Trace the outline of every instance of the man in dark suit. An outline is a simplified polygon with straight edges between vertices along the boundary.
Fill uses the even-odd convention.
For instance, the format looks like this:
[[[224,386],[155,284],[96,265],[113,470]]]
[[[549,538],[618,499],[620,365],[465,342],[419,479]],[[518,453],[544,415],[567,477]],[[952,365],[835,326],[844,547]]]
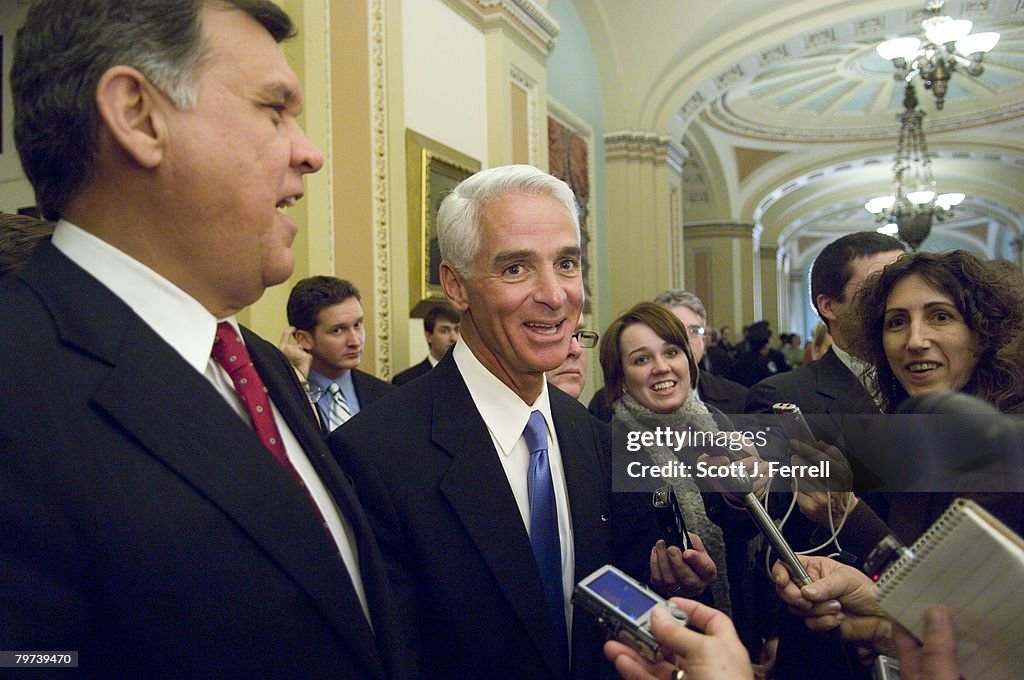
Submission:
[[[795,403],[808,418],[808,422],[818,440],[839,444],[847,452],[856,485],[864,485],[873,476],[859,462],[852,448],[857,442],[844,435],[857,436],[856,428],[844,434],[844,415],[878,413],[864,380],[864,365],[846,351],[852,329],[858,322],[853,310],[853,298],[868,277],[904,254],[903,245],[896,239],[873,231],[848,234],[827,245],[813,262],[811,274],[811,296],[815,306],[833,338],[833,347],[820,359],[765,379],[754,385],[747,395],[746,408],[747,413],[771,413],[773,403]],[[805,678],[828,677],[845,678],[859,677],[858,666],[849,649],[844,650],[833,640],[818,639],[807,632],[800,621],[784,614],[780,620],[780,637],[776,672],[780,677]],[[813,534],[817,524],[826,525],[828,509],[826,493],[802,493],[798,500],[803,511],[819,518],[813,523],[796,514],[787,528],[787,535],[798,550],[821,543],[820,534]],[[861,503],[854,495],[833,492],[831,509],[835,522],[842,520],[844,503]]]
[[[833,347],[820,359],[785,373],[779,373],[757,383],[748,393],[745,408],[748,413],[771,413],[772,405],[779,402],[796,403],[805,414],[828,414],[829,419],[813,419],[812,427],[819,426],[816,436],[831,443],[836,441],[840,430],[841,415],[878,412],[861,380],[864,366],[847,352],[851,330],[858,322],[852,310],[853,297],[868,277],[904,254],[904,248],[898,240],[873,231],[848,234],[827,245],[813,263],[811,274],[811,298],[833,339]]]
[[[568,603],[574,583],[613,558],[613,535],[618,525],[611,509],[609,441],[579,402],[547,384],[543,373],[560,365],[567,355],[583,302],[580,238],[575,198],[566,184],[530,166],[507,166],[484,171],[464,180],[443,202],[438,217],[442,283],[447,299],[462,313],[461,340],[429,374],[395,391],[334,432],[327,442],[353,476],[383,549],[396,596],[421,635],[425,676],[445,680],[493,675],[524,680],[607,677],[614,673],[601,654],[602,636],[586,614]],[[639,563],[645,566],[653,541],[639,550]],[[538,430],[546,448],[530,444]]]
[[[432,368],[437,365],[451,346],[458,342],[460,330],[461,315],[447,303],[435,305],[429,308],[424,316],[424,332],[429,351],[427,357],[421,362],[395,375],[392,379],[392,384],[400,386],[413,380],[428,372]]]
[[[365,342],[364,314],[358,289],[349,281],[331,276],[314,276],[299,281],[291,290],[287,304],[288,323],[297,330],[294,334],[299,348],[312,356],[308,379],[311,397],[324,425],[325,431],[329,432],[392,389],[392,385],[358,369]]]
[[[379,549],[347,478],[329,456],[292,370],[278,350],[238,325],[234,315],[291,274],[296,225],[277,209],[302,197],[302,175],[319,170],[324,160],[297,124],[303,90],[277,44],[293,32],[290,18],[272,2],[167,3],[159,0],[44,0],[31,7],[16,48],[12,76],[18,150],[46,217],[59,220],[51,241],[41,245],[16,278],[0,286],[0,351],[9,359],[0,377],[0,648],[8,650],[77,650],[76,676],[95,678],[285,677],[377,679],[411,677],[399,613],[390,597]]]

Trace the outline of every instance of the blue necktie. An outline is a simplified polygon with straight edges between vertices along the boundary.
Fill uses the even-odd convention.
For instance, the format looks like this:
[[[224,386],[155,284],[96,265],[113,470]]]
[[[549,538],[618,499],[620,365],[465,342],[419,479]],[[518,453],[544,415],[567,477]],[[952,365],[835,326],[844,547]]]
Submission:
[[[328,391],[331,395],[331,403],[328,415],[328,429],[332,431],[351,418],[351,410],[338,384],[333,382],[329,386]]]
[[[563,591],[561,565],[561,552],[554,492],[548,454],[547,430],[544,418],[540,411],[532,411],[523,436],[530,452],[530,459],[528,471],[528,492],[530,511],[530,539],[543,583],[545,594],[562,650],[568,652],[568,640],[565,623],[565,604]]]

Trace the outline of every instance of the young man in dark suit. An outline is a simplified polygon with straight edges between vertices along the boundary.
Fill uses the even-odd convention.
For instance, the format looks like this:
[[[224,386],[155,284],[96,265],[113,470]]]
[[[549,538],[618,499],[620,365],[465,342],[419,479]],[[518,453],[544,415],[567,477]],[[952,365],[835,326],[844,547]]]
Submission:
[[[30,9],[15,50],[12,77],[17,148],[46,218],[58,220],[51,242],[42,244],[15,279],[0,287],[0,352],[10,358],[0,375],[0,649],[78,651],[77,675],[92,678],[286,677],[375,679],[411,677],[400,615],[391,600],[378,547],[347,478],[329,456],[293,371],[278,350],[238,325],[234,315],[291,274],[296,224],[279,210],[302,197],[303,175],[320,170],[324,158],[301,130],[302,88],[277,43],[293,34],[291,19],[271,1],[166,2],[162,0],[41,0]]]
[[[796,404],[806,416],[816,438],[831,443],[837,443],[846,450],[857,484],[870,477],[870,473],[860,467],[848,436],[844,438],[844,415],[879,413],[863,381],[863,365],[846,351],[851,329],[858,321],[852,310],[854,297],[866,279],[903,255],[903,245],[894,238],[873,231],[848,234],[827,245],[813,262],[811,274],[811,296],[815,306],[833,338],[833,347],[820,359],[765,379],[754,385],[747,394],[746,413],[771,413],[773,404],[782,402]],[[782,677],[803,678],[822,677],[859,678],[860,669],[850,650],[844,650],[833,640],[818,640],[804,628],[802,622],[783,614],[780,620],[780,637],[776,672]],[[827,496],[823,493],[802,494],[798,500],[803,511],[820,518],[814,523],[795,513],[787,528],[787,534],[798,551],[820,542],[811,538],[817,524],[827,524]],[[844,504],[861,502],[849,493],[833,493],[831,510],[836,523],[843,517]],[[859,521],[860,513],[855,511],[848,519],[851,525]],[[856,427],[848,434],[856,438]]]
[[[331,276],[314,276],[299,281],[291,290],[287,304],[288,323],[296,329],[294,335],[299,347],[313,357],[308,377],[311,397],[324,424],[325,430],[329,432],[392,389],[392,385],[358,369],[365,342],[364,314],[358,289],[349,281]],[[343,401],[343,415],[339,415],[336,407],[332,410],[335,401]]]
[[[858,323],[852,312],[853,297],[867,278],[904,254],[903,244],[893,238],[873,231],[849,234],[827,245],[815,260],[811,274],[811,294],[814,305],[833,338],[833,347],[820,359],[785,373],[779,373],[756,384],[747,394],[746,413],[770,413],[773,403],[786,402],[797,404],[805,414],[827,414],[835,416],[830,427],[827,420],[815,420],[824,430],[815,434],[826,441],[835,442],[838,435],[839,416],[843,414],[876,412],[867,390],[861,381],[862,365],[847,352],[851,324]]]
[[[425,337],[429,351],[428,356],[421,362],[395,375],[392,380],[392,384],[400,386],[422,376],[439,363],[449,348],[459,341],[461,316],[454,308],[447,304],[437,304],[428,309],[423,320]]]
[[[353,476],[384,551],[396,596],[420,633],[425,676],[439,680],[496,676],[526,680],[611,677],[615,673],[601,655],[602,635],[586,614],[568,603],[574,583],[612,559],[617,518],[611,511],[609,440],[579,402],[547,384],[544,373],[565,361],[583,303],[580,238],[575,197],[564,182],[529,166],[507,166],[483,171],[462,182],[443,202],[438,217],[442,284],[447,298],[462,315],[461,340],[429,374],[393,392],[328,437],[328,443]],[[633,555],[642,568],[648,566],[653,540]]]

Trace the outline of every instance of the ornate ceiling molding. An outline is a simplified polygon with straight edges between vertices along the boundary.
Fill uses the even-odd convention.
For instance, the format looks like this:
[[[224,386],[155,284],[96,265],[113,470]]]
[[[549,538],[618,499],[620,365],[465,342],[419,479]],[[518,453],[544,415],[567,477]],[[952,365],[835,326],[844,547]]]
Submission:
[[[889,75],[873,57],[871,61],[864,59],[881,39],[917,31],[923,10],[917,8],[913,10],[895,10],[857,17],[833,26],[821,27],[797,34],[777,43],[761,46],[712,73],[693,89],[682,93],[674,129],[683,133],[697,119],[724,131],[761,139],[821,142],[855,139],[872,139],[884,134],[889,127],[886,107],[872,107],[870,114],[857,121],[859,106],[871,103],[863,84],[877,76]],[[1004,39],[985,65],[993,67],[993,77],[983,76],[976,84],[964,79],[960,84],[971,88],[971,99],[986,92],[992,98],[985,106],[944,118],[934,131],[984,125],[1020,116],[1024,112],[1019,105],[1005,105],[996,94],[1021,80],[1020,43],[1020,17],[1024,15],[1024,0],[996,3],[989,0],[968,0],[955,13],[978,22],[987,30],[1003,32]],[[767,77],[781,79],[776,85],[793,89],[793,95],[800,103],[811,100],[825,108],[831,103],[817,100],[834,94],[831,107],[841,102],[840,116],[851,122],[850,131],[839,125],[836,129],[819,132],[805,128],[820,127],[815,119],[827,111],[792,110],[793,117],[777,112],[775,121],[761,117],[764,105],[744,112],[728,105],[732,98],[748,98],[752,85]],[[826,86],[813,88],[811,81],[825,71],[850,79],[844,91],[837,80],[830,81]],[[789,82],[780,82],[788,66],[799,62],[793,60],[804,60],[803,67],[818,71],[793,71]],[[780,106],[786,112],[792,111],[789,102],[779,104],[765,102],[770,109]],[[881,78],[879,82],[890,86],[892,78]]]
[[[690,223],[684,225],[685,238],[739,238],[759,241],[763,230],[760,225],[749,222],[716,220]]]
[[[685,147],[668,136],[657,133],[640,131],[615,131],[604,134],[606,158],[608,162],[637,161],[655,163],[667,163],[674,172],[681,174],[689,155]]]
[[[541,61],[545,60],[556,43],[560,25],[545,10],[531,0],[444,0],[446,4],[468,20],[482,32],[498,31],[508,34],[522,46],[535,54]]]

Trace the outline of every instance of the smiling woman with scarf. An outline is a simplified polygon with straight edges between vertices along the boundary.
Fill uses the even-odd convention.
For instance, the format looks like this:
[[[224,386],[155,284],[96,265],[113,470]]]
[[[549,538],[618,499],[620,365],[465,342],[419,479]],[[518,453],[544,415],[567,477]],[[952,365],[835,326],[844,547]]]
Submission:
[[[696,385],[698,370],[689,347],[686,329],[671,312],[656,304],[645,302],[637,305],[613,322],[601,338],[600,359],[605,381],[606,399],[612,404],[614,425],[632,432],[653,431],[660,427],[666,427],[678,432],[693,431],[718,432],[718,427],[708,408],[697,395]],[[681,586],[677,594],[694,597],[710,585],[715,607],[727,612],[731,611],[724,545],[721,529],[709,519],[698,487],[690,476],[664,480],[674,485],[694,547],[683,552],[676,547],[665,547],[660,541],[651,558],[651,572],[667,572],[667,560],[688,565],[696,578]],[[651,446],[643,451],[652,464],[661,465],[680,460],[670,447]]]

